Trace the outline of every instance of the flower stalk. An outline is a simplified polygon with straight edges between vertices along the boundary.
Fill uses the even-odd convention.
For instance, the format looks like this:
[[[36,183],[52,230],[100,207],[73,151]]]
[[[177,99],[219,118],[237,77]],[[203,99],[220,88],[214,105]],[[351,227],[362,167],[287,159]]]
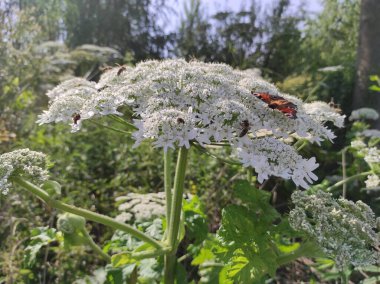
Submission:
[[[169,148],[164,154],[164,182],[166,201],[166,210],[167,232],[170,225],[171,204],[172,202],[172,152]]]
[[[365,176],[366,176],[372,173],[371,171],[366,171],[368,172],[365,172],[354,175],[342,180],[327,188],[326,191],[328,192],[347,183],[360,177]]]
[[[131,226],[121,222],[117,221],[110,217],[97,213],[84,209],[76,207],[54,199],[49,196],[44,190],[29,182],[19,177],[13,177],[12,181],[23,187],[25,189],[36,196],[50,206],[57,209],[83,217],[88,220],[96,222],[115,229],[123,231],[137,238],[150,244],[154,247],[159,249],[163,249],[164,245],[160,242],[154,239],[135,228]]]
[[[87,239],[88,243],[88,244],[93,250],[95,252],[104,259],[108,262],[112,261],[111,260],[111,257],[102,250],[94,241],[88,232],[84,227],[81,231],[84,237]]]
[[[167,243],[172,250],[165,255],[165,262],[164,283],[169,284],[174,283],[174,279],[176,264],[177,261],[175,256],[178,244],[178,237],[182,205],[185,175],[186,169],[188,150],[186,147],[181,147],[179,151],[175,174],[173,195],[171,207],[169,227],[168,228],[168,234]]]

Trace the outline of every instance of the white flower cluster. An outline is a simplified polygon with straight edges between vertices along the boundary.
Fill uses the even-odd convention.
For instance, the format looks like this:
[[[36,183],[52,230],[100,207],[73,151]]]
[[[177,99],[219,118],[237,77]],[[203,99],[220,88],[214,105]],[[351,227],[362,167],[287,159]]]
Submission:
[[[43,153],[32,151],[28,149],[21,149],[0,155],[0,190],[3,194],[7,194],[11,184],[9,179],[13,176],[21,176],[30,179],[34,181],[42,181],[47,179],[48,173],[46,169],[47,167],[47,158]]]
[[[365,161],[366,161],[372,169],[375,166],[380,166],[380,150],[376,147],[370,147],[364,142],[360,139],[356,139],[351,142],[351,147],[358,151],[359,155],[363,156]]]
[[[304,187],[308,187],[307,183],[316,178],[311,171],[317,167],[314,159],[305,160],[290,146],[283,141],[291,135],[307,138],[314,143],[327,139],[331,140],[336,136],[322,124],[324,120],[332,120],[338,127],[342,125],[343,117],[328,110],[328,114],[310,112],[310,108],[294,97],[280,93],[275,86],[255,76],[253,72],[236,71],[224,64],[208,64],[195,61],[178,60],[150,61],[142,62],[134,68],[123,66],[106,71],[96,85],[83,79],[74,79],[63,83],[47,94],[51,99],[49,110],[40,115],[38,122],[43,123],[67,121],[72,123],[73,131],[77,131],[82,121],[93,117],[111,114],[119,115],[118,108],[125,105],[132,108],[136,118],[134,123],[138,130],[132,134],[138,146],[143,140],[151,139],[156,147],[161,147],[165,150],[179,146],[190,147],[190,143],[195,142],[203,146],[215,142],[223,141],[232,145],[244,165],[254,167],[261,181],[273,174],[292,179],[295,183]],[[264,93],[274,96],[280,96],[297,106],[296,119],[291,119],[278,110],[269,108],[267,104],[251,93]],[[266,131],[272,138],[262,138],[259,134]]]
[[[336,264],[341,268],[351,264],[355,266],[363,266],[378,263],[380,260],[379,252],[374,248],[380,243],[379,234],[376,230],[377,221],[374,214],[368,205],[360,201],[355,203],[342,198],[336,200],[332,198],[331,194],[320,191],[310,195],[307,192],[297,191],[292,194],[292,200],[296,207],[290,212],[289,221],[293,228],[304,233],[318,244],[327,255],[335,260]]]
[[[369,108],[362,108],[352,111],[351,115],[349,118],[349,120],[353,121],[354,120],[360,120],[364,119],[369,120],[376,120],[379,118],[379,114],[375,109]]]
[[[368,130],[364,130],[361,134],[367,137],[374,138],[380,138],[380,130],[374,129],[366,129]]]
[[[316,102],[309,103],[305,103],[304,106],[305,112],[310,115],[310,116],[316,120],[321,122],[322,123],[326,121],[330,121],[336,126],[340,128],[344,127],[344,123],[345,115],[340,115],[339,112],[328,104],[328,103],[320,101],[314,101]]]
[[[380,151],[378,148],[374,147],[370,147],[362,150],[360,151],[363,152],[365,154],[364,159],[368,164],[379,164],[380,162]]]
[[[366,185],[366,188],[370,188],[369,189],[373,188],[377,188],[380,184],[380,180],[379,176],[375,174],[372,174],[367,176],[367,180],[365,181]]]
[[[130,193],[125,196],[118,197],[116,200],[118,202],[124,202],[118,206],[118,210],[123,212],[116,217],[117,221],[128,222],[134,221],[140,223],[145,221],[149,221],[154,219],[165,215],[165,192],[160,192],[158,193],[152,193],[144,194]]]

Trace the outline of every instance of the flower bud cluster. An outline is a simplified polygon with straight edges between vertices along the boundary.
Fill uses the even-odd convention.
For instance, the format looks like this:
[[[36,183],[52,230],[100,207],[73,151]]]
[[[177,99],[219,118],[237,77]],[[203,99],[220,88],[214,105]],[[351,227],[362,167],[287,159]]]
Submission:
[[[237,71],[224,64],[208,64],[195,61],[189,62],[180,59],[172,60],[142,62],[134,68],[123,66],[114,68],[105,72],[97,84],[81,79],[74,79],[63,83],[47,94],[51,99],[49,109],[40,115],[38,122],[43,123],[66,121],[71,123],[73,131],[79,130],[82,121],[91,118],[111,114],[119,115],[120,106],[128,106],[133,109],[135,119],[133,123],[138,129],[133,135],[137,147],[143,140],[152,140],[155,147],[160,147],[165,150],[182,146],[189,148],[193,142],[204,146],[213,142],[224,142],[233,145],[243,165],[254,167],[259,174],[259,180],[264,180],[271,174],[293,179],[294,183],[308,188],[308,182],[317,178],[310,172],[317,167],[314,159],[305,160],[290,146],[283,141],[291,135],[305,138],[317,143],[325,139],[331,140],[336,136],[322,124],[325,120],[332,120],[337,126],[342,126],[343,117],[327,109],[326,105],[311,107],[303,104],[299,99],[279,92],[275,86],[258,77],[252,72]],[[274,96],[280,96],[297,107],[297,119],[291,119],[278,110],[269,108],[267,104],[252,94],[264,93]],[[264,130],[271,137],[261,137]]]
[[[21,149],[0,155],[0,190],[3,194],[7,194],[10,186],[10,178],[14,176],[20,176],[37,182],[41,182],[47,179],[48,175],[47,169],[47,157],[43,153],[32,151],[28,149]]]
[[[328,256],[334,259],[338,267],[344,267],[350,264],[357,266],[363,266],[378,263],[380,259],[379,253],[376,249],[380,242],[379,238],[379,234],[376,230],[377,222],[375,215],[368,205],[360,201],[355,203],[342,198],[335,200],[330,193],[326,193],[322,191],[318,191],[314,194],[308,194],[307,192],[297,191],[292,194],[292,200],[296,207],[289,213],[289,220],[290,224],[294,229],[302,232],[317,243]]]

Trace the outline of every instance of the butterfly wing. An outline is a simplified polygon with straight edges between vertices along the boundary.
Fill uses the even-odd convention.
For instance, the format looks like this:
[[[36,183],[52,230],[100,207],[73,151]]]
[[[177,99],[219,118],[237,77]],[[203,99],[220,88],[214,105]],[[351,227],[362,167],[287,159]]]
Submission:
[[[297,106],[291,102],[280,96],[271,95],[267,93],[256,93],[252,92],[252,94],[258,98],[266,103],[267,103],[269,108],[274,109],[281,111],[284,115],[292,119],[296,119],[297,117]]]

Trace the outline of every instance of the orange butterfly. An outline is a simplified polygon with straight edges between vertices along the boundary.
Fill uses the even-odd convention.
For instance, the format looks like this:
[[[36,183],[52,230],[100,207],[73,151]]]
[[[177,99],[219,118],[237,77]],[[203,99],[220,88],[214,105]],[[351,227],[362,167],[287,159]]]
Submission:
[[[297,118],[297,106],[291,102],[280,96],[271,95],[267,93],[256,93],[252,91],[252,94],[256,97],[268,104],[269,108],[278,110],[288,117],[288,118],[295,119]]]

